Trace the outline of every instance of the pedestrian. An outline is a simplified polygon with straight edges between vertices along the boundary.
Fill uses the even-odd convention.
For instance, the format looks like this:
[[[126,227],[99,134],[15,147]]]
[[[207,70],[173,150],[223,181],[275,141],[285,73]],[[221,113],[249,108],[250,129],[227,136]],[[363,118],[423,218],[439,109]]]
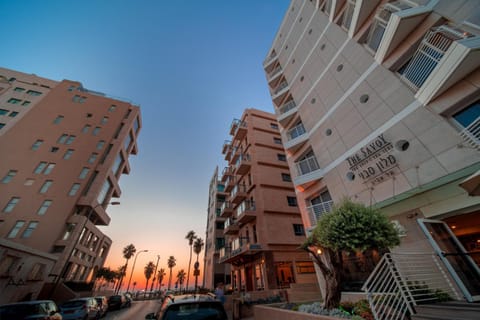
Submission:
[[[215,293],[217,299],[221,301],[222,305],[223,304],[225,303],[224,286],[222,282],[221,282],[219,283],[218,283],[214,293]]]

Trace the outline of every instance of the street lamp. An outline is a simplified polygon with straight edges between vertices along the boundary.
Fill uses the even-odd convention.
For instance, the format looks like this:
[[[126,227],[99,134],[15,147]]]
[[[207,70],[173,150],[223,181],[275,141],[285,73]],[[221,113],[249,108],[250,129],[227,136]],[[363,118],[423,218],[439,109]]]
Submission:
[[[68,267],[68,263],[71,258],[74,251],[78,244],[79,244],[83,229],[84,229],[87,223],[90,219],[92,214],[95,210],[97,208],[101,206],[103,206],[103,204],[98,204],[95,206],[91,207],[80,229],[80,231],[78,237],[73,243],[72,248],[68,255],[66,257],[64,265],[62,267],[61,271],[57,276],[54,285],[50,294],[50,297],[52,297],[57,289],[58,286],[61,278],[66,272]],[[121,203],[116,201],[115,202],[111,202],[108,204],[113,205],[118,205]]]
[[[126,292],[128,292],[134,270],[136,262],[136,260],[139,254],[143,252],[148,252],[148,250],[142,250],[138,252],[137,252],[135,256],[134,261],[131,272],[128,283]]]

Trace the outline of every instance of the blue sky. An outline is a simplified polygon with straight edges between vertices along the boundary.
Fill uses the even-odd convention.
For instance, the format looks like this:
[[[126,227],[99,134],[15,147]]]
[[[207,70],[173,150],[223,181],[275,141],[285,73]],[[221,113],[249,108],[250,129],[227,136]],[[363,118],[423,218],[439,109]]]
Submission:
[[[141,107],[143,126],[139,140],[139,155],[130,157],[132,172],[120,180],[122,190],[121,205],[109,208],[112,221],[109,227],[103,230],[115,241],[107,264],[117,268],[116,256],[121,256],[121,248],[132,242],[139,250],[148,249],[152,252],[141,256],[146,260],[155,260],[157,253],[161,255],[160,265],[165,264],[169,255],[176,256],[180,265],[189,258],[185,234],[191,229],[205,239],[206,214],[208,199],[208,186],[215,167],[222,169],[225,165],[221,152],[223,141],[229,138],[228,129],[233,118],[240,117],[244,109],[251,107],[273,112],[262,64],[288,7],[289,0],[244,0],[240,1],[218,0],[179,0],[165,1],[144,0],[64,1],[2,0],[0,4],[0,15],[3,27],[0,63],[4,67],[56,80],[66,79],[80,81],[86,88],[130,100]],[[139,255],[138,265],[144,264]]]

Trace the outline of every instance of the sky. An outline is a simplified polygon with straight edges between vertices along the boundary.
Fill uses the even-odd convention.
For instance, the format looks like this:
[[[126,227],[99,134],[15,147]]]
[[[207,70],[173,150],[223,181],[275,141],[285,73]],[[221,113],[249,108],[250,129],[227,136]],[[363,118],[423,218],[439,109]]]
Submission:
[[[94,0],[76,1],[52,0],[1,0],[0,15],[2,22],[2,47],[0,51],[0,66],[59,81],[64,79],[80,81],[85,88],[130,101],[141,108],[142,128],[138,140],[139,154],[130,156],[131,173],[120,178],[121,196],[119,206],[110,206],[107,210],[111,217],[110,225],[101,229],[114,241],[105,265],[115,270],[123,263],[122,250],[128,244],[133,243],[138,251],[150,250],[138,255],[133,281],[137,281],[139,289],[145,282],[143,267],[150,261],[156,262],[160,254],[159,267],[167,269],[167,258],[172,255],[177,259],[174,275],[182,268],[188,271],[189,247],[185,236],[190,229],[205,240],[209,183],[217,165],[221,171],[226,164],[221,153],[224,140],[229,140],[229,128],[233,118],[240,118],[244,109],[253,108],[274,112],[262,65],[289,4],[290,0],[170,0]],[[129,276],[133,262],[131,258],[127,273]]]

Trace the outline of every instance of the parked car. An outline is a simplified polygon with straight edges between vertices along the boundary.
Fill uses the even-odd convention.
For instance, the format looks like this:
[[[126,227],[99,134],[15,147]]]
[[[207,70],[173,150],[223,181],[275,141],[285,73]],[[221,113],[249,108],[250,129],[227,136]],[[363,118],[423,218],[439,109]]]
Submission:
[[[129,293],[125,293],[124,295],[127,301],[127,307],[131,307],[131,306],[133,299],[131,294]]]
[[[108,300],[106,296],[96,296],[95,298],[97,302],[99,309],[100,313],[100,317],[104,317],[107,313],[108,309]]]
[[[32,319],[53,320],[62,320],[62,316],[57,305],[53,301],[49,300],[37,300],[33,301],[29,301],[10,304],[2,305],[0,307],[0,320],[28,320]]]
[[[181,295],[177,296],[169,295],[165,297],[162,304],[156,313],[150,313],[145,316],[145,319],[165,320],[167,319],[190,320],[205,320],[209,319],[224,320],[228,319],[228,318],[222,303],[218,300],[216,300],[214,296],[201,294],[195,295]]]
[[[73,299],[63,303],[60,307],[63,320],[73,320],[80,319],[78,320],[97,319],[100,317],[100,310],[97,302],[94,297],[87,297],[83,298],[79,298]]]
[[[108,310],[117,310],[128,306],[128,302],[126,298],[123,294],[118,294],[120,295],[114,295],[109,297],[108,300]]]

